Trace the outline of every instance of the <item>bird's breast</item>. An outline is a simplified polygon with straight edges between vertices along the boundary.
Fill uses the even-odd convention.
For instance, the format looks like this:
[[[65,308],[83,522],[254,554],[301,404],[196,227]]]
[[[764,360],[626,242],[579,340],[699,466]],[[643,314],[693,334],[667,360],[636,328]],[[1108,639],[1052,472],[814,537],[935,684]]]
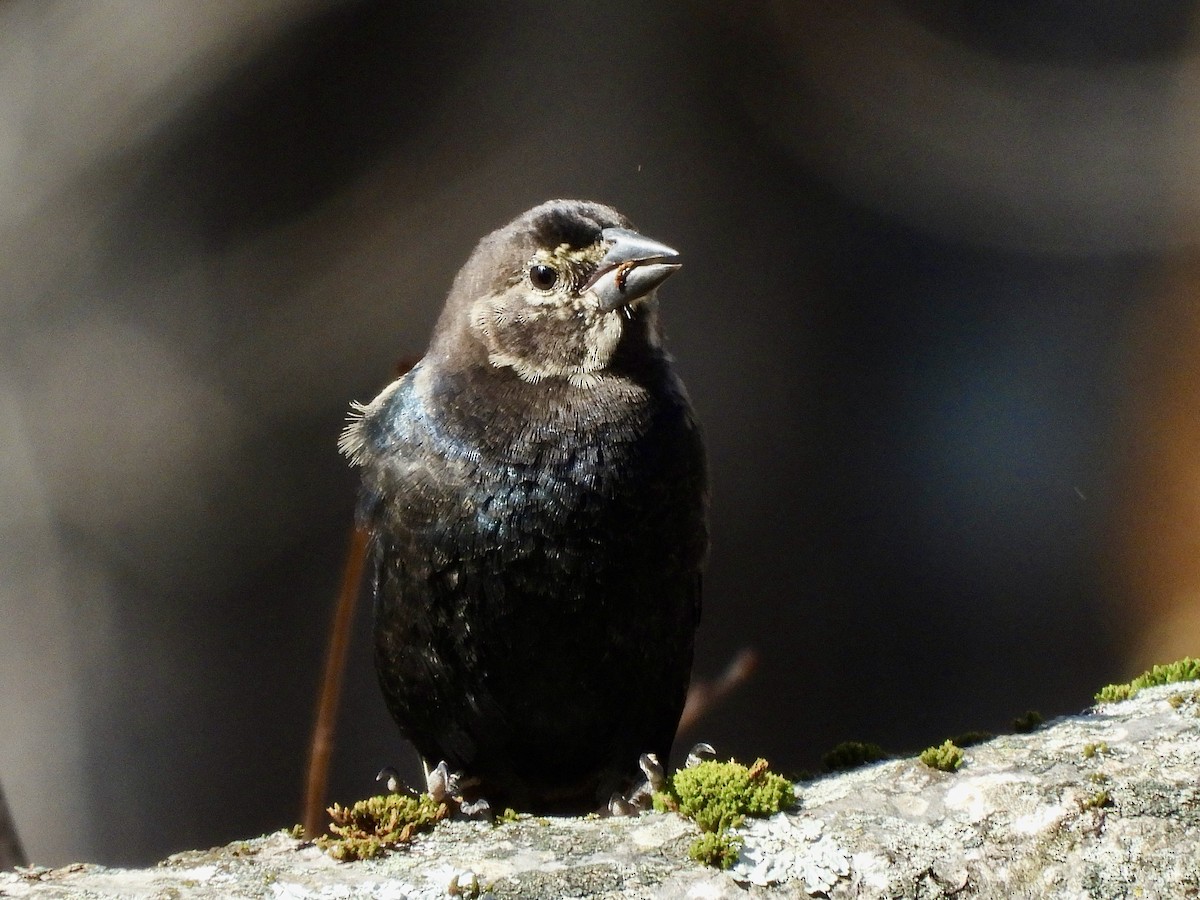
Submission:
[[[389,512],[407,527],[472,529],[480,539],[509,539],[519,531],[551,533],[597,527],[603,519],[618,517],[659,492],[654,484],[671,475],[661,464],[668,456],[663,445],[679,439],[678,421],[691,416],[688,408],[669,394],[622,382],[586,390],[561,383],[529,384],[515,379],[498,379],[484,387],[466,380],[416,378],[410,394],[392,411],[398,422],[383,431],[399,438],[380,458],[383,493],[399,500]]]

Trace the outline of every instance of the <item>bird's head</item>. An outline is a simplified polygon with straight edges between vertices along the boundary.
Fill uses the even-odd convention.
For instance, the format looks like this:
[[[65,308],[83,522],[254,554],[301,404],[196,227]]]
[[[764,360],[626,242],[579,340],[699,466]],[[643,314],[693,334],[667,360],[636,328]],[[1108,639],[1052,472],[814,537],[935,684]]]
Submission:
[[[431,352],[445,359],[474,359],[493,368],[509,368],[527,382],[561,378],[583,388],[595,382],[622,345],[635,340],[656,349],[659,339],[654,307],[654,290],[680,266],[677,251],[637,233],[619,212],[597,203],[559,200],[540,205],[483,239],[454,282]]]

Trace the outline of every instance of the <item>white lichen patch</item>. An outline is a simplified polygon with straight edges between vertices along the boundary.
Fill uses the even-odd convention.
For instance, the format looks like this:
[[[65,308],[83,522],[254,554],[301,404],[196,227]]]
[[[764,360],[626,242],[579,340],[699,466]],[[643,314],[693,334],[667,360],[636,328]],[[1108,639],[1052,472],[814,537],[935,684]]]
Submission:
[[[630,839],[636,846],[648,850],[658,848],[671,839],[671,835],[667,834],[660,828],[650,825],[634,829],[630,834]]]
[[[1060,825],[1067,816],[1076,814],[1078,810],[1078,805],[1054,804],[1037,807],[1031,812],[1014,819],[1011,823],[1011,829],[1015,835],[1032,836],[1048,832]]]
[[[964,776],[949,788],[945,796],[944,803],[946,810],[958,813],[969,823],[978,823],[997,812],[997,788],[1001,785],[1023,780],[1011,773],[997,773],[973,777]]]
[[[914,794],[899,794],[890,799],[891,806],[896,813],[906,818],[913,819],[921,819],[928,813],[930,803],[927,798]]]
[[[824,827],[819,820],[779,813],[767,819],[751,820],[736,832],[745,839],[738,860],[729,872],[739,881],[764,886],[796,880],[802,882],[806,891],[811,895],[827,893],[839,879],[846,877],[850,871],[850,857],[834,839],[822,834]]]
[[[198,882],[206,882],[213,878],[219,871],[217,865],[213,864],[209,864],[180,870],[179,875],[182,878]]]
[[[851,871],[853,884],[862,889],[883,892],[889,884],[889,872],[892,867],[889,859],[875,852],[865,851],[851,855]]]

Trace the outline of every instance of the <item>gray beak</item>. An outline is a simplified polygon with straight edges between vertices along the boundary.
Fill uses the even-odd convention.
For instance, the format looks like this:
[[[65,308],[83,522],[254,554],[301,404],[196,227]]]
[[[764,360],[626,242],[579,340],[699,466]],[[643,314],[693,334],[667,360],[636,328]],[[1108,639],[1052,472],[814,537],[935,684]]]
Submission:
[[[627,305],[651,292],[680,267],[678,252],[667,246],[628,229],[611,227],[601,231],[601,238],[611,245],[585,289],[594,293],[599,299],[601,310],[612,311]]]

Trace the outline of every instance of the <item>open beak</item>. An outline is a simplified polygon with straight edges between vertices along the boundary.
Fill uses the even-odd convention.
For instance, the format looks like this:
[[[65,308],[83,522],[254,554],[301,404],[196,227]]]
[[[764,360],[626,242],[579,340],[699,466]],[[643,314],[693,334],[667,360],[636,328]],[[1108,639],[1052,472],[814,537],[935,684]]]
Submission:
[[[617,227],[602,229],[601,238],[611,245],[585,289],[593,292],[599,300],[601,309],[607,312],[626,306],[651,292],[680,267],[678,252],[667,246],[628,229]]]

